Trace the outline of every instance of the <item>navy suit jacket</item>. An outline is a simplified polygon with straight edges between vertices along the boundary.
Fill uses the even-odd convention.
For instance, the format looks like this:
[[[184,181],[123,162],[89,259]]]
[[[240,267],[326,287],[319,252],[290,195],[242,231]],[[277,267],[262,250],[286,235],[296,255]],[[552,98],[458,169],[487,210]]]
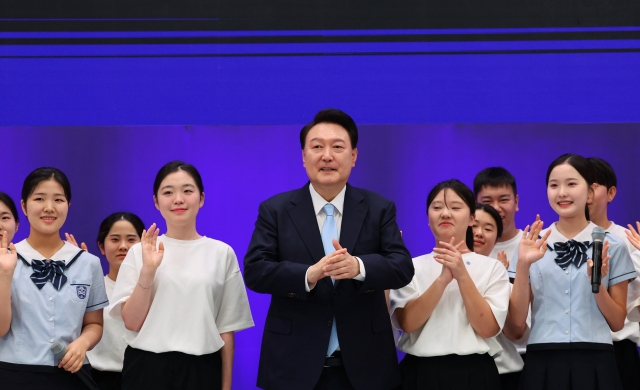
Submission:
[[[277,195],[261,203],[255,229],[244,261],[245,283],[251,290],[272,295],[263,336],[257,385],[263,389],[294,390],[313,389],[321,375],[329,341],[332,322],[335,318],[344,367],[352,384],[356,389],[385,390],[392,389],[400,383],[396,351],[384,294],[384,289],[398,289],[408,284],[414,275],[412,259],[402,240],[396,221],[396,211],[394,203],[373,192],[353,187],[347,184],[340,232],[340,243],[351,255],[359,257],[364,264],[366,276],[363,282],[351,279],[337,281],[334,285],[329,277],[320,280],[310,292],[305,291],[305,276],[307,269],[325,255],[308,184],[302,188]]]

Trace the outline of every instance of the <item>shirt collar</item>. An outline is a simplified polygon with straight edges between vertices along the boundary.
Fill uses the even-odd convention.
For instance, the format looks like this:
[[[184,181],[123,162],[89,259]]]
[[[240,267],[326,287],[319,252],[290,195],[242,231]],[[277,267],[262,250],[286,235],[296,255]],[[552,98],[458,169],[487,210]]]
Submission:
[[[325,205],[328,203],[332,204],[341,216],[343,212],[344,200],[346,189],[346,185],[333,200],[329,202],[322,197],[314,188],[310,182],[309,188],[314,208],[315,215],[318,215]]]
[[[46,258],[36,250],[24,239],[16,245],[16,250],[25,260],[31,264],[32,260],[45,260]],[[79,248],[65,241],[63,247],[50,258],[50,260],[58,261],[59,260],[65,261],[67,264],[80,250]]]
[[[592,222],[588,222],[590,223],[579,233],[575,237],[571,238],[576,241],[586,241],[590,242],[593,240],[591,235],[593,230],[597,225]],[[570,240],[562,235],[556,228],[556,223],[550,226],[551,232],[547,242],[552,248],[554,243],[559,242],[566,242]],[[545,234],[541,231],[541,235]]]

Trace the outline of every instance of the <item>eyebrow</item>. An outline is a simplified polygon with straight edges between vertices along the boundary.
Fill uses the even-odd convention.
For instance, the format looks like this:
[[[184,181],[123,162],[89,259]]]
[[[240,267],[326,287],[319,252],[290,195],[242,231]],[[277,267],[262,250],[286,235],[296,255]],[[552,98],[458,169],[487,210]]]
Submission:
[[[564,179],[564,181],[576,180],[580,180],[577,178],[566,178],[568,179]],[[549,182],[555,182],[560,181],[559,179],[550,179]]]
[[[190,183],[186,183],[188,184],[184,184],[180,187],[194,187],[196,186]],[[169,188],[174,188],[174,186],[172,185],[167,185],[163,187],[160,189],[162,190]]]
[[[45,196],[49,194],[42,192],[41,192],[37,192],[39,193],[35,193],[31,194],[34,195]],[[63,194],[58,193],[54,193],[53,196],[56,197],[60,196],[61,197],[65,197],[65,195]]]
[[[113,233],[108,236],[112,237],[110,236],[119,237],[122,235],[117,233]],[[131,236],[137,237],[137,234],[126,234],[124,235],[128,237]]]
[[[329,139],[329,141],[335,142],[339,142],[346,143],[346,141],[340,138],[336,138],[332,139]],[[316,137],[314,138],[312,138],[309,142],[319,141],[323,141],[326,139],[322,138]]]
[[[5,211],[1,212],[0,211],[0,215],[12,215],[12,213]]]

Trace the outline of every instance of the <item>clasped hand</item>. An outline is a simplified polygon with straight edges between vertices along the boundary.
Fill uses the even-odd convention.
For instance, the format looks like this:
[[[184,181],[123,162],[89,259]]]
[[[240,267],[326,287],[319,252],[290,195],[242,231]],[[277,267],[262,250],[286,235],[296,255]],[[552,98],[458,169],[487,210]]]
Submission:
[[[434,258],[437,262],[443,265],[440,277],[441,280],[448,284],[454,279],[459,280],[468,276],[468,273],[466,267],[462,258],[462,254],[459,250],[464,243],[464,241],[462,241],[456,245],[454,236],[452,237],[449,243],[443,241],[439,241],[439,247],[434,248],[435,255]]]
[[[342,248],[335,237],[332,242],[335,250],[335,252],[329,254],[322,258],[314,265],[310,268],[307,274],[308,281],[310,284],[314,284],[320,279],[329,276],[334,280],[347,279],[352,279],[360,274],[360,265],[358,260],[350,254],[348,253],[347,248]]]

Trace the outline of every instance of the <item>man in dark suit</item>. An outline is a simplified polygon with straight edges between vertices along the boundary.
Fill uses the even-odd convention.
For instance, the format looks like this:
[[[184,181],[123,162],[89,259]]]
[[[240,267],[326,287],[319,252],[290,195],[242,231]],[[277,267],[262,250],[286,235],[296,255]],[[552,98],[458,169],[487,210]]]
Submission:
[[[395,346],[385,299],[384,289],[398,289],[409,283],[414,273],[411,257],[404,244],[396,222],[396,212],[394,203],[370,191],[353,187],[346,183],[357,158],[357,128],[352,118],[340,110],[328,109],[319,112],[311,123],[302,128],[300,135],[303,162],[310,181],[300,189],[279,194],[261,203],[257,222],[245,259],[245,283],[253,291],[272,295],[263,337],[257,385],[261,388],[283,390],[340,389],[387,390],[396,387],[400,382]]]

